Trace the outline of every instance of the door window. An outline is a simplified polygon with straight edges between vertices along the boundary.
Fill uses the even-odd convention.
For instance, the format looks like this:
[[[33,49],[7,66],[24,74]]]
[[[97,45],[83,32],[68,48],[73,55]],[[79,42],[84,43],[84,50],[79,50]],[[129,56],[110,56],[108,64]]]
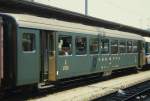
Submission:
[[[29,51],[34,51],[35,49],[35,34],[31,33],[23,33],[22,40],[22,47],[23,51],[26,51],[24,52]]]

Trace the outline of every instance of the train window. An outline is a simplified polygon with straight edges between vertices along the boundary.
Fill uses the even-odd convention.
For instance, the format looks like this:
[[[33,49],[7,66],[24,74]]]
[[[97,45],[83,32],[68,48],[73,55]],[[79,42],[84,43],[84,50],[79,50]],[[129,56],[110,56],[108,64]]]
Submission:
[[[59,37],[58,44],[59,42],[58,47],[59,51],[59,55],[71,55],[72,53],[72,37],[70,36],[64,35],[60,35]]]
[[[22,47],[23,51],[31,51],[35,50],[35,34],[31,33],[24,33],[22,37]]]
[[[133,53],[137,53],[138,49],[137,48],[137,41],[133,41]]]
[[[132,41],[127,41],[127,51],[128,53],[132,53]]]
[[[126,53],[126,41],[120,41],[119,44],[119,49],[120,53]]]
[[[76,49],[76,55],[83,55],[87,53],[87,41],[86,37],[76,37],[75,43]]]
[[[102,39],[102,40],[101,53],[104,54],[108,54],[109,52],[109,39]]]
[[[118,52],[118,40],[111,40],[111,54],[117,54]]]
[[[98,38],[90,38],[90,45],[89,43],[90,47],[89,45],[90,49],[90,54],[98,54],[99,50],[99,45],[98,47],[99,43]]]

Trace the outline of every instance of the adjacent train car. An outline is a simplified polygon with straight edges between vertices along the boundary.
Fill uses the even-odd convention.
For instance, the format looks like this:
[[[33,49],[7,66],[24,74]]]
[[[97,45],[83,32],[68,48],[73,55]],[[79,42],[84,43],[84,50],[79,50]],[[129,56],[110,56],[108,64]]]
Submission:
[[[76,77],[96,73],[110,73],[114,70],[129,68],[134,67],[141,67],[145,64],[143,60],[144,54],[143,47],[144,39],[143,37],[132,33],[127,32],[123,32],[115,30],[111,30],[103,28],[88,26],[76,23],[61,21],[55,19],[51,19],[33,16],[25,14],[0,14],[3,19],[4,27],[3,25],[4,33],[4,47],[5,55],[4,62],[4,77],[3,84],[4,88],[17,86],[21,86],[34,84],[39,85],[39,88],[44,87],[52,82],[54,82],[62,79]]]
[[[146,65],[150,65],[150,38],[148,37],[144,37],[145,41],[145,57]]]
[[[3,22],[1,16],[0,19],[0,85],[1,87],[1,82],[3,78]]]

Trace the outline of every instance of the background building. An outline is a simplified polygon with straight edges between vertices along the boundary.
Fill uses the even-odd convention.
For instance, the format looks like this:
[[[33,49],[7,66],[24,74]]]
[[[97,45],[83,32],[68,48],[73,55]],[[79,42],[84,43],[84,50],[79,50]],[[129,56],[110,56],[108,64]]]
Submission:
[[[150,13],[148,13],[150,8],[149,3],[150,5],[150,0],[29,0],[27,1],[32,1],[44,4],[49,5],[60,8],[69,10],[71,11],[80,13],[85,14],[85,1],[88,1],[88,15],[91,16],[107,20],[124,24],[136,27],[145,29],[149,28],[150,24]]]

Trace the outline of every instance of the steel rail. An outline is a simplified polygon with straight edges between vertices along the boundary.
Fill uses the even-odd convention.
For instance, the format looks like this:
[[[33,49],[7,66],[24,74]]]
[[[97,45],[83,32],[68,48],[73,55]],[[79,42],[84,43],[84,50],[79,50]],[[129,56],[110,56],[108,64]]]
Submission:
[[[132,100],[139,96],[145,93],[150,91],[150,81],[146,81],[148,82],[144,82],[140,84],[134,86],[123,90],[119,90],[119,91],[114,93],[100,98],[93,100],[94,101],[134,101]]]

